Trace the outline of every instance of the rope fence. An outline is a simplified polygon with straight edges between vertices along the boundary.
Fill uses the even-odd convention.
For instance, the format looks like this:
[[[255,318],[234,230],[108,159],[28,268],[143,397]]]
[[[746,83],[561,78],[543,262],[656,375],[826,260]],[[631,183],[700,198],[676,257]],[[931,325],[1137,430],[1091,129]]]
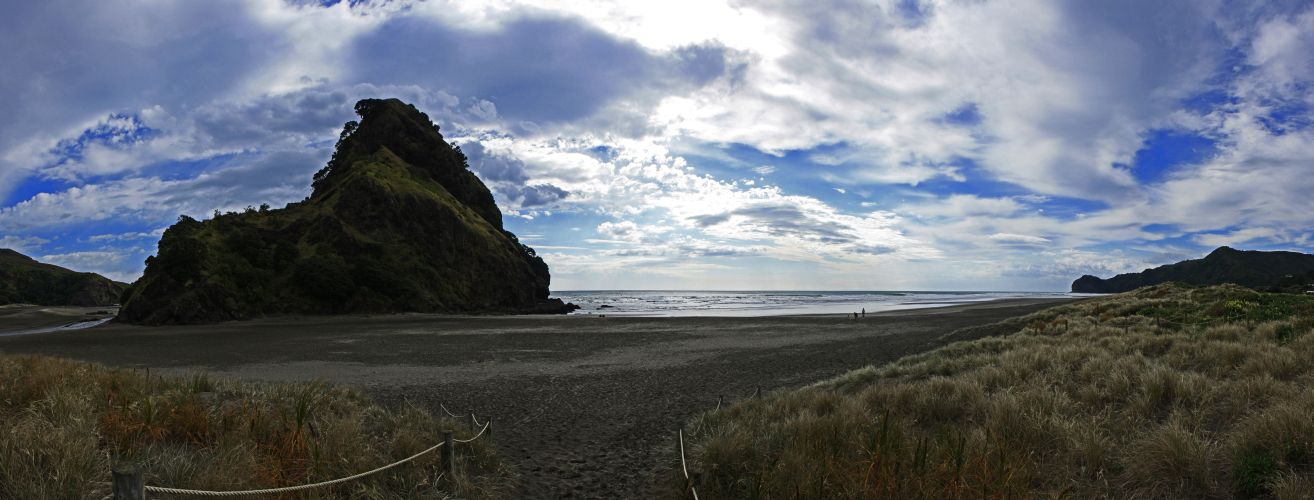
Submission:
[[[688,471],[687,462],[685,454],[684,439],[682,430],[677,430],[678,441],[682,472],[685,479],[685,484],[687,489],[694,500],[699,500],[698,494]]]
[[[474,436],[466,439],[454,439],[452,431],[443,431],[444,440],[428,448],[401,460],[350,476],[309,484],[283,487],[243,490],[216,491],[144,485],[143,475],[139,469],[115,470],[112,474],[112,494],[105,498],[116,500],[144,500],[146,492],[183,496],[226,497],[237,497],[280,494],[304,491],[327,487],[360,479],[407,463],[447,446],[447,453],[443,460],[445,470],[439,474],[438,479],[448,475],[454,475],[454,443],[464,444],[474,442],[486,434],[491,434],[492,419],[488,419]],[[473,413],[470,413],[470,421],[475,422]]]
[[[685,449],[683,429],[677,429],[677,442],[680,458],[681,472],[684,478],[686,487],[691,497],[695,500],[699,499],[696,487],[701,482],[701,476],[697,474],[691,475],[689,472]],[[757,386],[753,391],[743,399],[761,399],[763,392],[761,386]],[[711,412],[720,411],[725,401],[725,396],[718,396],[716,406]],[[705,420],[700,420],[698,426],[691,430],[695,435],[702,430]]]
[[[480,432],[473,437],[467,439],[461,440],[455,440],[456,443],[469,443],[474,441],[480,438],[485,432],[489,430],[491,422],[486,422],[481,429]]]
[[[175,488],[146,485],[144,489],[148,492],[163,493],[179,495],[227,497],[279,494],[313,489],[330,486],[359,479],[397,466],[411,461],[419,457],[432,452],[443,446],[444,442],[439,443],[427,449],[402,460],[368,471],[346,477],[310,484],[285,487],[234,491],[212,491]]]
[[[439,406],[441,410],[445,413],[451,418],[461,418],[461,417],[455,414],[446,408],[443,404],[439,403]]]

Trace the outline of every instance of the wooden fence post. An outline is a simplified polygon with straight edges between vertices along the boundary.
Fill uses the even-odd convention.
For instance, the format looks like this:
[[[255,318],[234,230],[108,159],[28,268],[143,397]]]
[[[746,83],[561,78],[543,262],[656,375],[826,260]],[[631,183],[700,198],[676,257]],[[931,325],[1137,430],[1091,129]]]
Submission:
[[[443,454],[444,458],[444,471],[449,480],[454,480],[455,462],[455,455],[453,430],[444,430],[444,450]]]
[[[112,496],[114,500],[144,500],[145,496],[143,475],[141,471],[138,467],[131,465],[122,465],[112,470]]]

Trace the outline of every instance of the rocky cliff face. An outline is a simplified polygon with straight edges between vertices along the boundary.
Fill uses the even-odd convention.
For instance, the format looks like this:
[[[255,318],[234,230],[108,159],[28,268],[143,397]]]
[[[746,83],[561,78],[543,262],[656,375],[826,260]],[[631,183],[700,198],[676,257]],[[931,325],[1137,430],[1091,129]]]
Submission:
[[[95,273],[77,272],[61,267],[39,262],[11,249],[0,249],[0,304],[23,303],[52,306],[105,306],[118,303],[120,295],[127,285],[113,281]]]
[[[1138,273],[1121,274],[1109,279],[1086,275],[1079,278],[1072,283],[1071,291],[1078,293],[1118,293],[1145,286],[1168,282],[1176,282],[1201,285],[1232,283],[1258,289],[1273,289],[1300,288],[1306,277],[1314,277],[1314,255],[1281,251],[1243,251],[1224,246],[1215,250],[1204,258],[1184,261],[1151,269]]]
[[[501,215],[488,189],[468,168],[464,155],[445,141],[427,115],[398,100],[369,99],[355,105],[361,121],[346,123],[332,159],[314,178],[312,196],[281,209],[250,209],[201,222],[184,216],[160,238],[158,255],[149,259],[144,275],[126,293],[119,320],[147,324],[208,322],[283,313],[326,314],[376,312],[565,312],[569,306],[549,297],[550,276],[546,263],[502,226]]]

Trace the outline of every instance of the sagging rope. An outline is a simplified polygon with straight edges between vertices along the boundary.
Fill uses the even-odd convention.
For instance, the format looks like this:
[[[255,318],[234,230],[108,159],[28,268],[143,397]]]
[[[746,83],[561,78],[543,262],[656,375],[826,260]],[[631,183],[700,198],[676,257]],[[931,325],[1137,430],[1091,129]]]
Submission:
[[[444,405],[440,403],[440,407],[442,411],[452,418],[461,418],[461,417],[453,413],[447,409]]]
[[[411,461],[421,456],[436,450],[446,443],[441,442],[429,448],[402,460],[368,471],[342,478],[304,485],[274,488],[233,491],[218,491],[198,490],[153,486],[148,485],[143,488],[149,492],[198,496],[227,497],[265,495],[301,491],[329,486],[362,478],[397,466]],[[485,423],[479,433],[470,438],[462,440],[452,440],[457,443],[469,443],[478,439],[488,430],[488,423]]]
[[[464,417],[455,414],[449,410],[441,402],[439,405],[441,410],[451,418],[456,419],[461,419],[468,418],[472,424],[471,428],[483,426],[492,421],[485,423],[480,423],[477,419],[476,415],[472,411]]]
[[[468,443],[473,441],[477,439],[483,435],[487,430],[491,422],[486,422],[481,429],[478,434],[471,438],[463,440],[454,440],[454,442],[459,443]]]
[[[212,496],[221,497],[263,495],[292,492],[318,488],[350,481],[374,474],[408,462],[425,454],[435,451],[445,443],[441,442],[429,448],[403,460],[351,476],[312,484],[275,488],[233,491],[215,491],[172,488],[146,485],[145,490],[149,492],[166,493],[178,495]]]
[[[686,483],[686,485],[694,500],[698,500],[698,495],[690,477],[687,466],[687,461],[685,455],[685,451],[683,433],[682,429],[676,431],[677,433],[682,470]]]

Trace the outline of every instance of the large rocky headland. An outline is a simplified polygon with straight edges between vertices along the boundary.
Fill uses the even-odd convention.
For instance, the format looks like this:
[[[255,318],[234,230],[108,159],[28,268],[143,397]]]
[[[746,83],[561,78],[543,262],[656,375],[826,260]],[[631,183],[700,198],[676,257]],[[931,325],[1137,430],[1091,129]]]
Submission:
[[[416,312],[482,313],[547,313],[568,311],[571,306],[549,296],[550,275],[547,264],[503,226],[500,212],[488,188],[469,170],[466,157],[443,137],[428,115],[396,99],[365,99],[354,106],[360,120],[345,124],[330,162],[313,177],[313,193],[306,199],[275,210],[266,206],[222,214],[201,222],[185,215],[163,233],[156,255],[148,259],[144,274],[125,294],[118,320],[148,325],[197,323],[251,318],[274,314],[322,314]]]

